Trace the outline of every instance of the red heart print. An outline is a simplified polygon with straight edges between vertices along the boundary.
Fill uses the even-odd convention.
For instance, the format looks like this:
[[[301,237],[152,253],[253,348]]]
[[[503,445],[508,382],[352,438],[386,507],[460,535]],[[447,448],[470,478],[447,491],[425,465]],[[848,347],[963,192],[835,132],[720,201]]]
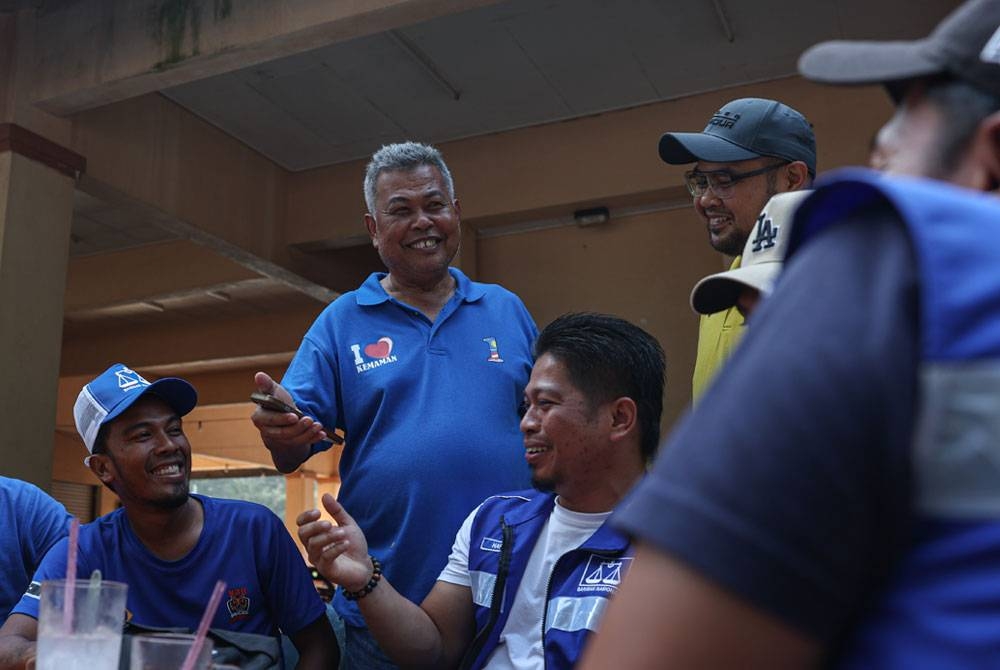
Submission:
[[[393,344],[391,339],[387,337],[382,337],[375,343],[366,345],[364,349],[365,354],[371,358],[376,359],[380,359],[387,358],[391,352]]]

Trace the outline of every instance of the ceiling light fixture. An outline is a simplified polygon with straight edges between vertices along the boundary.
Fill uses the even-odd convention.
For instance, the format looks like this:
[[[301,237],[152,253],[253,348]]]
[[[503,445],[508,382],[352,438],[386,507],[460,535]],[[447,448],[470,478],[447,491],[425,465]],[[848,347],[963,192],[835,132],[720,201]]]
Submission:
[[[583,227],[598,225],[608,222],[610,218],[609,208],[601,206],[592,208],[578,210],[573,213],[573,218],[578,226]]]

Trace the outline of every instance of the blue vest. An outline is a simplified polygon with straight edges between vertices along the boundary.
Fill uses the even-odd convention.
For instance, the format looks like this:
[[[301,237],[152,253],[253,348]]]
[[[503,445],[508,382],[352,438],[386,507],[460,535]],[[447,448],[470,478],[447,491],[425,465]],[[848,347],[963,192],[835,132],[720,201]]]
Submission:
[[[842,171],[807,200],[797,214],[789,255],[829,225],[874,202],[888,203],[904,219],[917,263],[919,280],[920,394],[910,458],[915,482],[912,506],[915,533],[886,586],[848,638],[838,666],[849,668],[1000,668],[1000,202],[994,197],[927,180],[886,178],[864,170]]]
[[[555,495],[530,490],[486,499],[471,525],[469,560],[472,595],[475,606],[476,634],[463,662],[463,668],[481,668],[497,645],[529,558],[554,505]],[[608,602],[631,563],[633,552],[628,538],[604,523],[582,546],[563,555],[554,564],[546,596],[546,610],[542,619],[542,641],[546,668],[571,668],[579,658],[589,632],[596,630]]]

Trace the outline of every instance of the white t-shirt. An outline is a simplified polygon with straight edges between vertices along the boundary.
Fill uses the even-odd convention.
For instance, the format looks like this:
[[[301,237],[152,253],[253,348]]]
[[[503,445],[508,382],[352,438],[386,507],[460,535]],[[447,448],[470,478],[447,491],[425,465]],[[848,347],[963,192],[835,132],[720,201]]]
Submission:
[[[601,526],[611,513],[579,513],[562,508],[557,497],[553,510],[545,524],[532,551],[505,625],[500,635],[499,644],[488,659],[484,667],[494,670],[509,669],[541,668],[545,665],[542,644],[542,621],[545,608],[545,597],[551,573],[557,559],[567,552],[580,546]],[[457,535],[447,564],[438,579],[447,582],[471,587],[468,558],[472,521],[480,508],[476,508],[464,521]]]

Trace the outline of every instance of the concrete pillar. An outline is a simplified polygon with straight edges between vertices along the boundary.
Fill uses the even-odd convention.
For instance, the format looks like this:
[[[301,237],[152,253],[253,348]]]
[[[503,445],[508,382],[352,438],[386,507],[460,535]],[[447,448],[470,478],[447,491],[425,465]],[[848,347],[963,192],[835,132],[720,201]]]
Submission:
[[[0,474],[32,481],[43,488],[50,487],[63,319],[63,304],[72,215],[74,182],[86,165],[83,158],[15,124],[0,124],[0,370],[4,376],[0,388],[0,426],[4,426],[0,445]]]

